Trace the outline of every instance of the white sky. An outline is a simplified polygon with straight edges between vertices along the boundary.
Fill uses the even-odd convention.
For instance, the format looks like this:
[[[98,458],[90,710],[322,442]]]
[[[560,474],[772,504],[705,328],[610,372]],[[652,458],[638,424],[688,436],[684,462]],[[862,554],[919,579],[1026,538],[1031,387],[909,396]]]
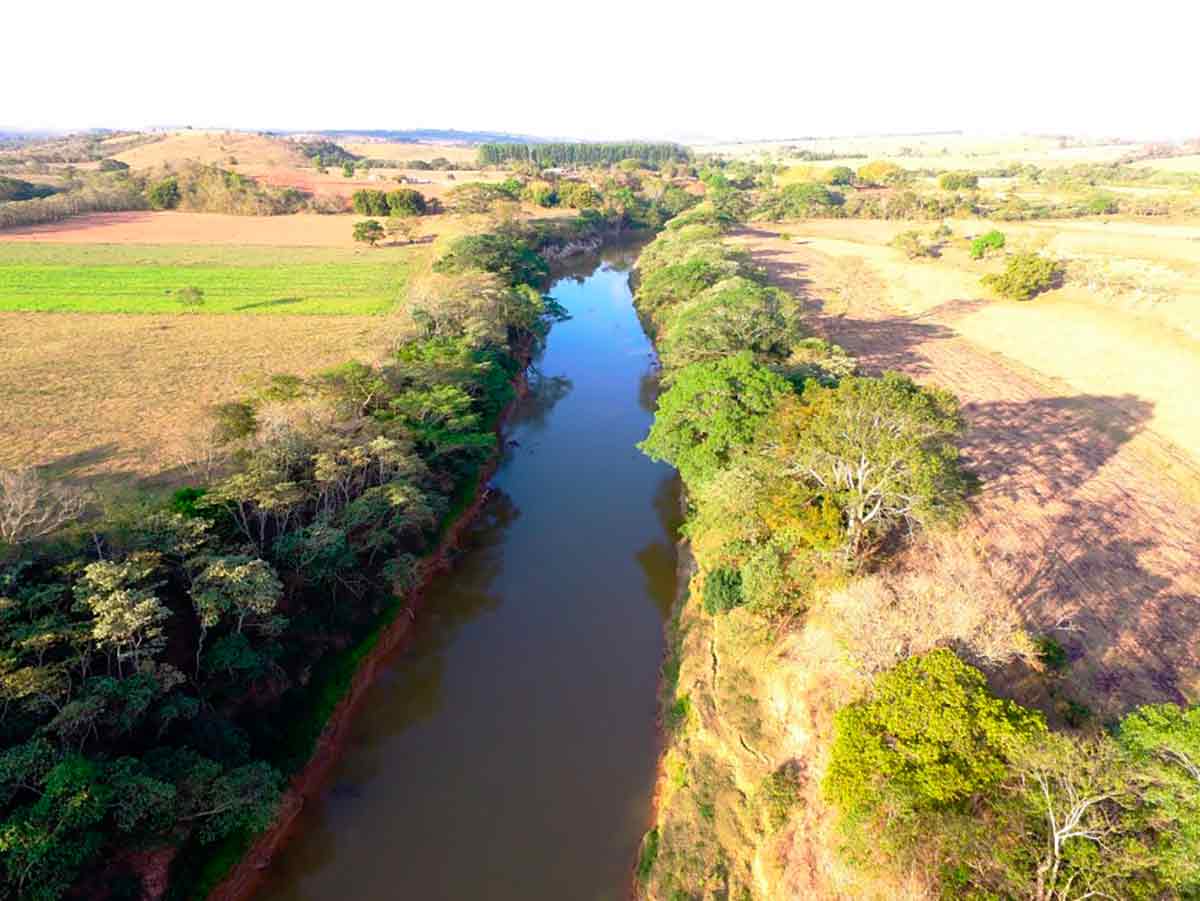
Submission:
[[[653,0],[445,0],[350,0],[305,7],[301,0],[44,2],[10,4],[0,19],[0,127],[43,128],[189,126],[264,129],[451,128],[587,138],[763,138],[959,129],[980,133],[1061,132],[1150,138],[1200,136],[1200,57],[1196,39],[1200,10],[1194,0],[1142,0],[1134,5],[1078,0],[919,2],[664,2]]]

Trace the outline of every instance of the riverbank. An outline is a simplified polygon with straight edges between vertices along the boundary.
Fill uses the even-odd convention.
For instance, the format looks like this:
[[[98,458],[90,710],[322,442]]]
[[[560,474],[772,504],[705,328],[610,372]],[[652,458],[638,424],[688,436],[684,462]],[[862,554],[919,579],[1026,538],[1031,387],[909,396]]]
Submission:
[[[629,251],[608,249],[602,259],[581,259],[564,272],[549,293],[571,316],[556,325],[531,369],[529,391],[506,421],[507,449],[481,516],[465,531],[452,573],[435,578],[405,648],[385,661],[356,716],[334,769],[293,826],[293,842],[275,858],[260,897],[278,901],[347,892],[360,899],[393,898],[398,871],[413,897],[559,898],[580,896],[617,899],[627,895],[629,867],[645,827],[655,760],[655,689],[675,575],[674,530],[678,500],[671,470],[638,454],[633,446],[649,426],[654,355],[634,316],[627,287]],[[563,850],[557,837],[570,833],[573,841]]]
[[[435,550],[421,562],[416,583],[362,643],[343,652],[357,664],[349,686],[329,717],[305,767],[292,777],[275,823],[256,838],[237,864],[208,895],[209,901],[242,901],[251,897],[264,879],[264,870],[292,836],[299,816],[307,800],[315,796],[325,784],[349,737],[351,723],[361,707],[368,688],[377,678],[381,664],[404,644],[422,607],[425,594],[434,575],[451,567],[450,555],[457,547],[463,532],[478,515],[487,497],[489,481],[494,474],[502,456],[504,423],[527,390],[527,372],[532,355],[529,348],[524,348],[520,375],[512,382],[516,394],[498,416],[494,431],[497,436],[497,451],[479,472],[465,508],[449,524]]]

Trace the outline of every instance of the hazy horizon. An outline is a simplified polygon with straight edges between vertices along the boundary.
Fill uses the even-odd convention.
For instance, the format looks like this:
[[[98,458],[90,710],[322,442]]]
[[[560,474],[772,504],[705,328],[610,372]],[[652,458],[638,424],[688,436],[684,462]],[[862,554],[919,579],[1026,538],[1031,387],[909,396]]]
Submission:
[[[0,116],[6,128],[28,130],[135,129],[178,123],[204,129],[303,130],[451,128],[582,139],[769,140],[799,136],[901,134],[960,130],[973,134],[1064,134],[1176,140],[1200,131],[1171,107],[1172,86],[1188,83],[1190,28],[1169,26],[1179,10],[1159,0],[1141,3],[1136,19],[1114,27],[1094,5],[1013,0],[1001,14],[940,2],[845,13],[841,8],[779,9],[761,2],[742,3],[722,17],[695,14],[694,8],[615,1],[599,16],[537,0],[513,7],[441,9],[356,6],[351,14],[311,16],[279,3],[249,5],[217,0],[201,16],[137,1],[70,11],[70,30],[55,31],[52,60],[44,40],[12,41],[0,66],[5,83],[30,85],[10,92]],[[11,34],[36,36],[46,28],[41,10],[20,6],[9,13]]]

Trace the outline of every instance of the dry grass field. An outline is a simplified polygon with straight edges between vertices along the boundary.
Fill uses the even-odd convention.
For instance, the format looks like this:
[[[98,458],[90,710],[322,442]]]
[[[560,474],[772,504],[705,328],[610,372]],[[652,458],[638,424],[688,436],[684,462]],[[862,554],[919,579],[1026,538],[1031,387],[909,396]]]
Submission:
[[[447,144],[416,142],[373,141],[347,141],[340,144],[349,152],[369,159],[395,161],[422,160],[429,161],[440,157],[455,163],[474,163],[478,157],[478,152],[475,146],[463,144]]]
[[[190,160],[229,168],[232,158],[237,160],[233,168],[248,167],[298,166],[304,164],[304,159],[291,142],[258,134],[244,132],[202,131],[186,130],[164,134],[160,140],[119,153],[115,158],[136,169],[151,168]]]
[[[1057,138],[1031,136],[989,137],[953,134],[828,138],[722,144],[703,144],[692,147],[698,152],[723,154],[738,157],[766,157],[783,162],[801,162],[795,152],[806,151],[817,154],[864,154],[866,158],[846,161],[852,168],[871,159],[887,160],[911,169],[984,169],[1012,162],[1028,162],[1043,165],[1066,165],[1083,162],[1111,162],[1136,149],[1139,145],[1098,143],[1087,146],[1061,146]]]
[[[229,246],[318,247],[354,248],[366,261],[378,258],[378,250],[354,243],[352,235],[353,225],[365,217],[352,214],[334,215],[302,214],[271,216],[252,216],[166,211],[133,211],[77,216],[57,223],[3,231],[3,241],[83,244],[225,245]],[[452,236],[484,228],[484,217],[464,217],[448,213],[421,217],[416,241],[424,243],[435,237]],[[574,211],[562,208],[548,209],[525,205],[521,211],[526,218],[553,218],[574,216]]]
[[[273,216],[252,216],[164,211],[131,211],[80,216],[45,225],[4,231],[3,241],[71,243],[76,244],[172,244],[352,247],[352,225],[363,217],[354,215],[328,215],[304,214]]]
[[[978,275],[948,253],[942,260],[912,262],[880,241],[903,226],[893,223],[809,222],[787,225],[790,241],[759,227],[737,237],[769,270],[775,282],[808,298],[819,329],[856,355],[867,371],[898,370],[953,391],[961,398],[970,427],[966,449],[971,466],[984,479],[970,526],[990,552],[1023,574],[1020,607],[1034,633],[1051,634],[1072,652],[1072,690],[1097,711],[1110,711],[1138,701],[1195,698],[1200,691],[1200,572],[1200,423],[1188,386],[1200,383],[1200,343],[1154,317],[1139,317],[1078,289],[1052,292],[1025,303],[992,300],[979,290]]]
[[[389,190],[401,186],[400,177],[405,179],[404,185],[416,189],[428,197],[441,197],[458,184],[473,181],[501,181],[507,176],[502,172],[460,171],[456,172],[375,168],[364,174],[360,169],[350,178],[345,177],[338,167],[329,167],[324,174],[309,166],[283,165],[238,165],[235,169],[240,173],[277,187],[289,187],[319,195],[330,195],[348,198],[356,191],[363,189]]]
[[[0,313],[0,441],[0,467],[36,464],[67,477],[120,488],[124,482],[157,478],[168,483],[181,477],[177,466],[188,457],[192,442],[207,421],[206,410],[212,404],[243,396],[251,377],[279,372],[309,374],[353,358],[366,359],[376,356],[383,342],[381,320],[376,317],[281,316],[277,317]]]

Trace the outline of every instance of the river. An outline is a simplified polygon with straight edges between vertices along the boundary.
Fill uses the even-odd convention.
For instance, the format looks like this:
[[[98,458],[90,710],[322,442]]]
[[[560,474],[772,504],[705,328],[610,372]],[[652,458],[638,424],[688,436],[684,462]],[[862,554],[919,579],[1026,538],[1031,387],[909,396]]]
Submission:
[[[549,291],[573,318],[555,325],[531,375],[531,389],[505,428],[509,444],[483,513],[466,534],[454,566],[432,584],[408,646],[399,651],[372,687],[328,787],[304,808],[296,835],[271,865],[260,899],[293,899],[522,899],[619,899],[627,896],[638,845],[648,822],[656,758],[656,684],[663,651],[663,627],[674,593],[677,484],[673,471],[644,457],[635,447],[651,423],[656,384],[654,352],[634,313],[629,285],[632,250],[616,250],[558,277]]]

